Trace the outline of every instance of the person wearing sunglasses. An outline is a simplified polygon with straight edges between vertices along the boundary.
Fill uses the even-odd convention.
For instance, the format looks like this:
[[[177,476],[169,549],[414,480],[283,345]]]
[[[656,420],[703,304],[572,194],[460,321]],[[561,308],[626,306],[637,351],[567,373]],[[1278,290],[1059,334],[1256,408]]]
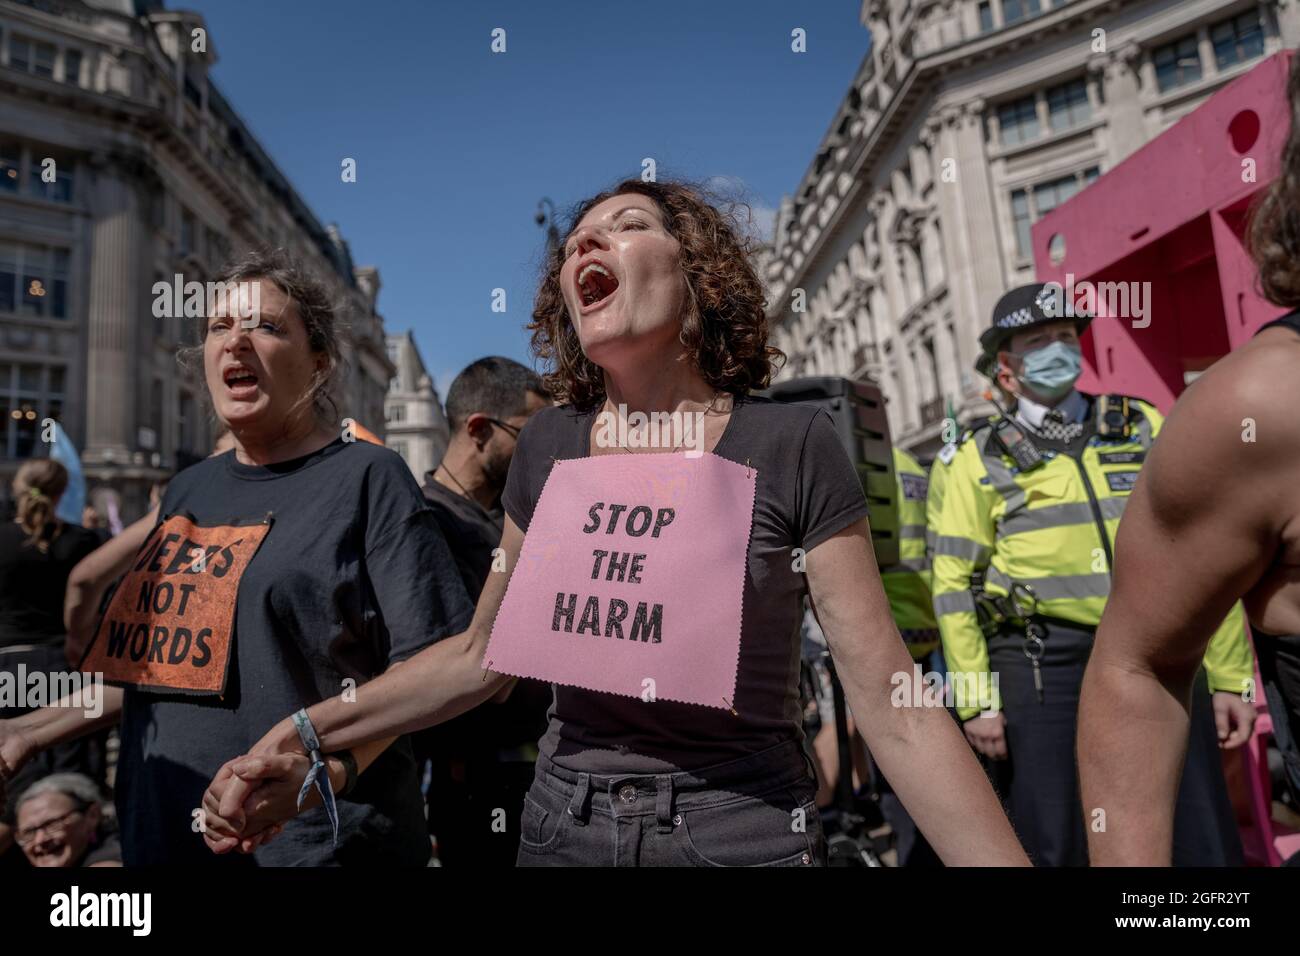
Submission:
[[[515,863],[524,797],[533,778],[537,742],[544,732],[551,695],[549,684],[525,679],[509,686],[490,703],[414,736],[418,759],[429,759],[431,766],[427,796],[429,831],[436,837],[439,863],[452,867],[511,867]],[[549,404],[539,376],[522,364],[498,355],[477,359],[458,374],[447,391],[446,414],[452,434],[442,462],[425,476],[424,492],[450,546],[468,593],[476,602],[492,570],[493,552],[501,542],[504,520],[501,497],[520,430],[533,413]],[[499,807],[508,818],[492,826]]]

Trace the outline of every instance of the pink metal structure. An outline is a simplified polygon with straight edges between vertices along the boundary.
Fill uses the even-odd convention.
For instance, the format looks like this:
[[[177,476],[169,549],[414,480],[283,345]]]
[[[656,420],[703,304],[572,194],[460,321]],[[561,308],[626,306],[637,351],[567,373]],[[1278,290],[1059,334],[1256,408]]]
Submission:
[[[1120,393],[1146,398],[1167,413],[1189,380],[1283,312],[1257,295],[1255,269],[1246,251],[1244,236],[1250,205],[1279,173],[1282,147],[1290,129],[1286,86],[1292,53],[1285,51],[1268,58],[1078,194],[1043,217],[1031,230],[1038,279],[1060,283],[1070,302],[1085,306],[1097,316],[1083,340],[1086,369],[1079,386],[1086,391]],[[1300,849],[1300,835],[1272,822],[1267,742],[1273,728],[1260,694],[1255,734],[1239,752],[1249,789],[1248,822],[1241,827],[1248,863],[1273,866]],[[1098,293],[1090,303],[1085,297],[1089,284]],[[1118,283],[1112,299],[1103,283]]]

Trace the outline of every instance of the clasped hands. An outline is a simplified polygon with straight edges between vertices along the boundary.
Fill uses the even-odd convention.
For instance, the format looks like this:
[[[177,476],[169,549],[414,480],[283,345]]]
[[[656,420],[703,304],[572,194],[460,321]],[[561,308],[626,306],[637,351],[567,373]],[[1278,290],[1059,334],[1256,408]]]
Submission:
[[[302,750],[290,723],[291,740],[285,735],[283,723],[269,733],[248,753],[228,761],[220,768],[202,797],[200,827],[205,842],[214,853],[223,854],[236,850],[249,854],[282,832],[284,823],[306,810],[320,805],[322,799],[314,786],[299,808],[298,796],[312,762]],[[327,756],[325,760],[331,783],[337,794],[348,779],[346,768],[337,758]]]

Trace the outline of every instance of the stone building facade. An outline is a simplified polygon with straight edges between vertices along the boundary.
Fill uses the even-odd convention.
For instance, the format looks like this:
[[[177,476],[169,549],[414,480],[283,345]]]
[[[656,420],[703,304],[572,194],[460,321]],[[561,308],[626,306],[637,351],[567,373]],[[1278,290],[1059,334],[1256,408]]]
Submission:
[[[393,367],[386,354],[377,269],[355,267],[338,227],[322,225],[208,77],[217,49],[199,14],[167,10],[155,0],[0,0],[0,478],[7,498],[10,477],[22,460],[40,452],[41,421],[58,418],[82,454],[92,498],[103,508],[111,498],[124,520],[144,513],[148,485],[210,450],[213,434],[199,381],[177,366],[177,348],[198,342],[201,318],[155,317],[153,289],[158,281],[207,281],[232,254],[267,245],[288,249],[328,282],[351,330],[346,375],[336,395],[340,411],[382,434],[384,401]]]
[[[1263,58],[1300,42],[1300,4],[1293,0],[867,0],[861,7],[861,22],[870,32],[871,46],[795,194],[783,200],[765,264],[773,342],[790,356],[779,377],[826,375],[872,378],[886,391],[893,440],[925,456],[939,447],[948,407],[963,421],[989,410],[973,364],[994,303],[1005,290],[1034,280],[1030,225],[1110,169]],[[1180,170],[1151,170],[1152,176],[1177,176]]]
[[[390,384],[385,410],[387,438],[385,443],[405,460],[419,482],[423,483],[426,473],[436,468],[446,451],[450,436],[449,427],[435,385],[427,371],[412,332],[389,336],[387,340],[388,356],[397,370]]]

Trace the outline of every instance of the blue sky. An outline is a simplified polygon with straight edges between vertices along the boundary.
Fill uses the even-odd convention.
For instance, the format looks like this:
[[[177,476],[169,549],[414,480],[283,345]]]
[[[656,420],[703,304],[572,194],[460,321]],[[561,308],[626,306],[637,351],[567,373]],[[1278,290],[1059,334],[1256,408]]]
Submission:
[[[322,222],[339,222],[357,264],[376,264],[381,274],[380,308],[390,332],[412,329],[441,396],[458,370],[482,354],[503,354],[531,364],[526,331],[545,238],[533,219],[540,197],[549,195],[564,216],[571,205],[622,177],[640,174],[642,158],[654,157],[659,175],[721,181],[753,205],[762,224],[784,194],[794,192],[869,45],[856,0],[658,0],[450,2],[443,0],[187,0],[205,17],[219,59],[212,76]],[[791,30],[806,30],[807,53],[791,52]],[[356,159],[357,182],[341,182],[341,161]],[[506,289],[506,313],[491,311],[493,288]],[[505,29],[506,53],[491,53],[491,32]]]

